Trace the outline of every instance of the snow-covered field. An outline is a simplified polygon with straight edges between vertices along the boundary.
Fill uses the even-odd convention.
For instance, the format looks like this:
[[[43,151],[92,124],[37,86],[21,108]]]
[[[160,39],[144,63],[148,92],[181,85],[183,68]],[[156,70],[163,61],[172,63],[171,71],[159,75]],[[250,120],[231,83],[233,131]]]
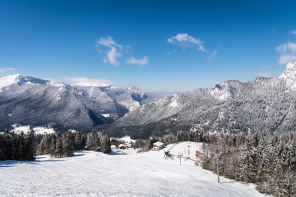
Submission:
[[[14,128],[14,129],[10,131],[13,132],[20,134],[22,132],[26,134],[27,133],[32,131],[33,130],[35,134],[50,134],[55,133],[54,129],[52,128],[40,127],[36,127],[32,129],[31,129],[30,125],[23,126],[15,124],[11,126],[15,127]]]
[[[116,151],[110,155],[106,155],[98,152],[90,151],[82,151],[76,152],[74,157],[56,159],[45,156],[38,157],[37,161],[33,162],[23,161],[25,162],[9,161],[0,162],[0,196],[179,196],[203,196],[207,197],[230,196],[248,197],[255,196],[265,196],[255,190],[254,186],[239,183],[222,177],[221,184],[217,183],[217,176],[212,173],[194,165],[194,161],[190,160],[182,159],[182,165],[179,164],[179,159],[164,159],[162,150],[128,155],[122,155]],[[177,153],[188,148],[187,142],[176,145],[171,149],[172,153]],[[199,147],[202,145],[195,143],[191,143],[189,148]]]

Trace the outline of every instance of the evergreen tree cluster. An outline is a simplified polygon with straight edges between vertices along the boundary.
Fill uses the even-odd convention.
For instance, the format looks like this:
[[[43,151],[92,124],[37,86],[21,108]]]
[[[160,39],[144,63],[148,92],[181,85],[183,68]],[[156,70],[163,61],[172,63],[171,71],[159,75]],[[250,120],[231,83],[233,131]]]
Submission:
[[[86,137],[86,144],[85,148],[89,150],[99,150],[104,153],[109,154],[111,153],[111,141],[109,136],[108,135],[104,135],[100,133],[94,132],[90,132],[92,133],[88,133]]]
[[[57,158],[73,156],[75,151],[84,149],[93,150],[99,150],[104,153],[111,154],[111,143],[110,139],[108,135],[103,135],[99,133],[95,132],[90,133],[70,132],[66,132],[62,134],[58,132],[52,134],[36,135],[34,133],[30,132],[26,134],[22,132],[19,134],[6,130],[5,132],[0,132],[0,161],[9,160],[35,160],[35,156],[38,155],[48,154],[52,157],[56,157]]]
[[[83,148],[82,146],[83,140],[80,133],[78,133],[66,132],[62,134],[58,132],[57,133],[51,134],[47,134],[39,136],[38,135],[39,141],[39,142],[37,146],[37,151],[38,155],[47,154],[48,154],[53,157],[57,157],[57,158],[73,156],[75,150],[79,150]]]
[[[34,133],[30,132],[26,134],[22,133],[18,134],[14,133],[9,133],[6,129],[6,131],[0,134],[0,161],[9,160],[23,160],[34,161],[36,152],[35,149],[35,138]]]
[[[111,144],[110,139],[108,135],[103,135],[99,133],[95,132],[87,133],[88,134],[77,132],[66,132],[62,134],[57,132],[53,134],[48,134],[40,136],[39,143],[37,147],[37,154],[49,154],[53,157],[57,157],[59,158],[64,157],[73,156],[74,152],[75,151],[83,149],[94,150],[99,150],[104,153],[111,153]]]
[[[275,196],[295,196],[296,192],[296,132],[290,132],[275,136],[264,136],[257,133],[253,133],[245,134],[241,133],[233,134],[221,134],[210,137],[210,142],[203,145],[204,153],[202,160],[203,168],[215,172],[217,171],[217,164],[218,166],[220,175],[237,180],[256,184],[259,191],[264,193],[271,194]]]

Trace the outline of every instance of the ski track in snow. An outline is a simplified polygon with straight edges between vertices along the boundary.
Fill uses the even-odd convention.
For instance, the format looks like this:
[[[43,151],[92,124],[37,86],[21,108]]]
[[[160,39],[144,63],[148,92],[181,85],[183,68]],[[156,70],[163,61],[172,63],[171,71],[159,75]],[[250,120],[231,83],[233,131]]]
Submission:
[[[221,184],[217,183],[217,176],[211,172],[194,165],[192,160],[182,159],[182,165],[179,165],[179,158],[165,160],[163,157],[163,150],[143,153],[128,155],[120,155],[119,151],[108,155],[93,151],[82,151],[76,152],[74,157],[63,158],[59,159],[51,158],[45,155],[38,157],[36,161],[6,161],[0,162],[0,196],[151,196],[155,197],[162,196],[173,196],[178,197],[182,196],[207,197],[219,197],[236,196],[240,197],[265,196],[255,190],[255,186],[240,183],[221,177]]]

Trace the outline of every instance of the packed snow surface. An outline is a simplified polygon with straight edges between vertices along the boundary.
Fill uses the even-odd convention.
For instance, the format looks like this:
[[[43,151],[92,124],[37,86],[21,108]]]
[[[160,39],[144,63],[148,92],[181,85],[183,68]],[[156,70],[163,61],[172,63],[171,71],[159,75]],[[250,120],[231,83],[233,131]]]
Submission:
[[[150,196],[177,196],[198,196],[209,197],[213,196],[217,197],[234,196],[242,197],[259,196],[265,196],[255,190],[254,186],[236,182],[222,177],[221,184],[217,183],[217,176],[211,172],[194,165],[194,161],[190,160],[182,159],[182,165],[179,164],[179,158],[165,160],[163,156],[163,150],[129,155],[122,155],[116,151],[109,155],[93,151],[84,151],[76,152],[74,157],[56,159],[45,156],[39,156],[35,162],[23,161],[19,162],[15,161],[6,161],[0,162],[0,196]],[[176,152],[182,151],[183,147],[182,143],[174,148]]]
[[[185,142],[181,143],[177,143],[168,145],[165,149],[165,150],[169,150],[170,154],[172,154],[176,156],[179,154],[181,154],[185,157],[189,157],[191,159],[195,159],[196,150],[197,151],[202,152],[202,143],[188,142]]]

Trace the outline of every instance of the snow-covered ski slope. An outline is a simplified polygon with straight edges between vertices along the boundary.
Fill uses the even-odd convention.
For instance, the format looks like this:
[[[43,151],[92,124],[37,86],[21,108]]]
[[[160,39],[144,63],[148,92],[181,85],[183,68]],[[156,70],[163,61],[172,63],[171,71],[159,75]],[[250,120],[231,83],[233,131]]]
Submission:
[[[182,159],[182,165],[179,165],[179,159],[163,159],[163,150],[129,155],[120,155],[119,151],[108,155],[92,151],[79,151],[72,157],[57,159],[41,156],[34,162],[28,162],[6,161],[0,162],[0,196],[105,196],[171,196],[192,196],[196,197],[201,196],[207,197],[230,196],[248,197],[257,196],[265,196],[255,190],[254,185],[248,185],[236,182],[222,177],[221,184],[217,183],[217,176],[211,172],[201,169],[201,167],[195,166],[193,161]],[[177,145],[175,151],[182,150],[183,145]]]

